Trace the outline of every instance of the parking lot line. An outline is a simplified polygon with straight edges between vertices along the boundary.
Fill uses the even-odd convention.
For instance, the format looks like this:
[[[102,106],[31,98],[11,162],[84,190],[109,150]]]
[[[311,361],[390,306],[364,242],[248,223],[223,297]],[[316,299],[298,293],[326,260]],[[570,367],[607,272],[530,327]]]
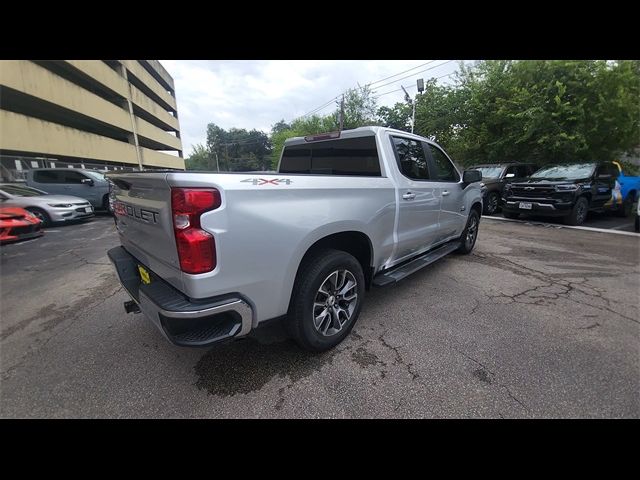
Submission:
[[[621,226],[612,227],[613,230],[616,230],[626,228],[632,227],[635,224],[631,223],[627,223],[629,224],[619,225]]]
[[[536,225],[550,225],[559,228],[573,229],[590,231],[613,234],[640,237],[640,234],[632,232],[620,231],[612,229],[605,229],[592,227],[576,226],[553,224],[546,223],[526,220],[510,219],[500,217],[486,216],[482,216],[483,219],[499,220],[500,221],[520,223],[526,223]],[[625,228],[626,226],[619,226],[618,228]]]

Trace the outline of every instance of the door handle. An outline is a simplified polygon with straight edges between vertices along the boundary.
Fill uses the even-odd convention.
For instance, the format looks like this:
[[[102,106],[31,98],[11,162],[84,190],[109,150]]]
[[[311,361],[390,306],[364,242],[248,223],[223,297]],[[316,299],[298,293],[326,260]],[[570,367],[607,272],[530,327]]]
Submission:
[[[442,196],[448,196],[450,194],[449,191],[445,190],[443,191],[442,192]]]
[[[414,199],[416,195],[415,194],[411,192],[406,192],[408,193],[403,194],[403,199],[406,200],[412,200]]]

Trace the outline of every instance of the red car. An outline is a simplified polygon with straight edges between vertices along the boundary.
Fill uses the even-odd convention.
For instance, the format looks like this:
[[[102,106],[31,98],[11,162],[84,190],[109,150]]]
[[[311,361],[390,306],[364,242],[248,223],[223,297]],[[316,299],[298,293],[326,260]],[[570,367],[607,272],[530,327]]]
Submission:
[[[16,207],[0,207],[0,244],[42,236],[44,232],[41,228],[41,220],[30,212],[22,208]]]

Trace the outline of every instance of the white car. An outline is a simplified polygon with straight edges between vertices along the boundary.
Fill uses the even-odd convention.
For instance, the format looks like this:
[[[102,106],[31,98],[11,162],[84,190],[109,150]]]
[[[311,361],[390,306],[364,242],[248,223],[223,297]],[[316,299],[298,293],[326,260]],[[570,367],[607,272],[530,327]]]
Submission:
[[[42,222],[42,226],[48,226],[56,222],[64,222],[87,219],[94,216],[94,209],[90,202],[80,197],[65,195],[53,195],[38,189],[19,184],[0,184],[0,206],[14,206],[23,208],[29,211],[38,217]]]

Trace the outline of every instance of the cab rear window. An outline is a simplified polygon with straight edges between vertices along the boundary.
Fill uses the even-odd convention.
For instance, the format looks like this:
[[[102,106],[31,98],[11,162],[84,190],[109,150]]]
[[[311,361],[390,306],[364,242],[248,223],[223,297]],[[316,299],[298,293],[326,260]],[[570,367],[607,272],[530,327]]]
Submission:
[[[375,137],[371,136],[314,142],[304,144],[285,146],[283,153],[279,173],[296,174],[349,175],[358,176],[381,176],[379,159]]]

